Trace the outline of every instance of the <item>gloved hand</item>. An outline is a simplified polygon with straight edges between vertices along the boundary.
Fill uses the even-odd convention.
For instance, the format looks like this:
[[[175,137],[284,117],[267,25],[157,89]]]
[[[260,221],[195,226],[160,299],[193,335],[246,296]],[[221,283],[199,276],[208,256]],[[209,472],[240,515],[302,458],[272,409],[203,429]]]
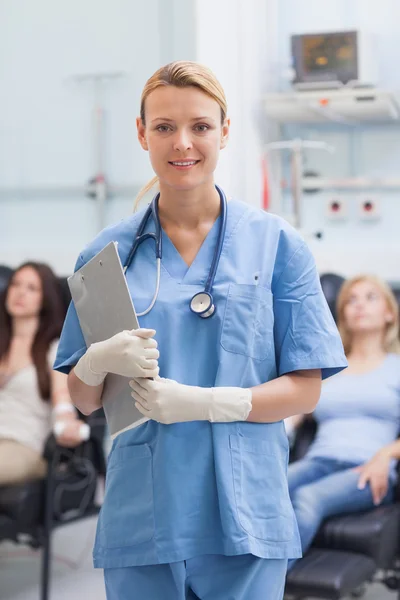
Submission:
[[[132,390],[131,394],[135,401],[135,406],[144,416],[164,424],[202,420],[213,422],[222,422],[245,421],[248,417],[252,407],[252,394],[250,389],[231,387],[206,388],[184,385],[172,380],[162,378],[158,378],[154,381],[140,378],[129,381]]]
[[[156,332],[150,329],[138,329],[130,331],[123,331],[104,341],[92,344],[78,362],[74,369],[75,373],[79,379],[89,386],[96,386],[101,384],[109,372],[127,377],[134,377],[153,378],[158,376],[158,361],[159,353],[156,340],[152,339]]]

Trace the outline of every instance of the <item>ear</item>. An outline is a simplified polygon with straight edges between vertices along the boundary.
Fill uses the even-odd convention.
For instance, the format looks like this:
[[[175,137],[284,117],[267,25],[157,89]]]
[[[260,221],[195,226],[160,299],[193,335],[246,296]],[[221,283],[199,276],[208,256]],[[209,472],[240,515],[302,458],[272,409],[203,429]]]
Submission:
[[[148,147],[146,135],[146,129],[140,117],[137,117],[136,122],[138,139],[140,144],[144,150],[148,151]]]
[[[226,118],[222,126],[221,134],[221,138],[220,149],[221,149],[225,148],[228,142],[229,138],[230,123],[230,119]]]

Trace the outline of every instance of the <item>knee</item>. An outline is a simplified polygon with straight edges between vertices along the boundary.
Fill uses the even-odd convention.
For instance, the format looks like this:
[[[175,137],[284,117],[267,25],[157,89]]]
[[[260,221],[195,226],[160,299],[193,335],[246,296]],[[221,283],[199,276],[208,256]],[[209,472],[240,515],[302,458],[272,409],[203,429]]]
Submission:
[[[310,486],[302,486],[295,491],[292,498],[292,502],[297,518],[301,515],[302,518],[308,520],[315,520],[320,518],[320,508],[314,490],[310,489]]]
[[[301,486],[300,485],[298,481],[294,478],[292,478],[288,477],[288,488],[290,497],[293,501],[294,496],[295,498],[296,493]]]
[[[296,491],[301,487],[301,482],[297,472],[295,468],[293,468],[293,465],[289,465],[287,476],[289,494],[291,498],[295,495]]]
[[[287,474],[288,487],[290,496],[294,496],[297,490],[305,485],[305,477],[307,474],[308,468],[306,464],[301,460],[294,463],[289,464]]]

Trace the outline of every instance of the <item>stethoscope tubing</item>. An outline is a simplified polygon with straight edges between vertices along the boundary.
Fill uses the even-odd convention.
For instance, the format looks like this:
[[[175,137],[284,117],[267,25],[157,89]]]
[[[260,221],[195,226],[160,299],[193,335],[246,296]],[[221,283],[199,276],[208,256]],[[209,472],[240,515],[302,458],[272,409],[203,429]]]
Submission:
[[[158,205],[160,194],[159,192],[153,199],[146,211],[138,228],[135,239],[124,266],[124,274],[131,264],[138,248],[142,243],[148,239],[153,239],[155,243],[157,270],[156,290],[150,305],[145,311],[136,314],[139,316],[143,316],[151,311],[154,306],[158,296],[160,284],[161,272],[162,248],[162,230],[158,212]],[[215,308],[212,296],[212,290],[221,255],[226,232],[227,212],[227,204],[226,197],[222,189],[215,185],[220,197],[220,216],[221,224],[217,242],[205,287],[203,292],[196,293],[190,303],[190,307],[193,312],[203,318],[211,316],[214,312]],[[205,294],[209,296],[209,305],[200,311],[193,309],[196,305],[195,298]],[[155,233],[150,232],[144,233],[147,223],[152,215],[155,226]]]

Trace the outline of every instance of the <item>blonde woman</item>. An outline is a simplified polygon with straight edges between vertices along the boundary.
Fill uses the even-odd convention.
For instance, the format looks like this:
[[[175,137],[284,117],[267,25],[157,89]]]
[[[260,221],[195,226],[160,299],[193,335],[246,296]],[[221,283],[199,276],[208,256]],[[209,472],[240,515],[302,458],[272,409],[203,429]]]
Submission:
[[[343,283],[337,302],[338,324],[348,361],[348,369],[332,378],[322,386],[321,400],[313,414],[318,425],[316,437],[304,458],[290,465],[288,475],[290,493],[299,528],[303,552],[307,550],[324,519],[333,515],[368,510],[374,506],[392,501],[394,480],[396,476],[394,459],[400,459],[400,442],[396,440],[400,430],[400,378],[399,333],[399,310],[395,297],[387,284],[376,277],[370,276],[360,276]]]
[[[69,387],[74,402],[86,414],[101,406],[102,385],[108,371],[131,377],[133,402],[148,421],[135,428],[125,428],[114,440],[109,462],[105,500],[99,520],[94,556],[96,566],[104,568],[108,600],[183,600],[195,596],[201,600],[278,600],[282,597],[288,557],[300,556],[299,538],[286,484],[287,442],[282,419],[290,415],[313,410],[319,398],[321,379],[340,371],[346,364],[340,339],[322,293],[312,256],[300,236],[281,219],[233,199],[227,204],[224,192],[214,184],[214,174],[220,152],[227,144],[230,124],[223,90],[213,74],[205,66],[182,61],[160,68],[144,87],[137,126],[139,143],[148,153],[159,183],[159,190],[150,207],[103,231],[83,252],[77,266],[83,265],[111,240],[118,241],[118,247],[141,326],[137,331],[121,333],[86,350],[73,305],[68,312],[55,367],[69,373]],[[138,231],[153,233],[160,226],[162,253],[160,271],[152,238],[140,245],[131,264],[128,259]]]

